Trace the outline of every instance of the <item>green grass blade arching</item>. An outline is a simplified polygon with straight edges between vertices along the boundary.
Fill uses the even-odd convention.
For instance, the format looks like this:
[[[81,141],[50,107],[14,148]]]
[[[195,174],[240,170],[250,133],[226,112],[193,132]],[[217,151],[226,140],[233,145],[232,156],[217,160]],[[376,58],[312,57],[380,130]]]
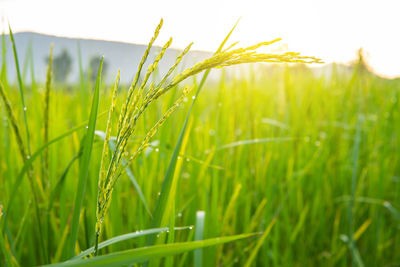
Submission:
[[[52,209],[54,202],[57,196],[59,196],[61,192],[63,186],[68,173],[73,164],[81,155],[81,151],[79,151],[70,161],[67,166],[63,172],[54,189],[50,194],[48,208],[48,213]]]
[[[25,126],[26,136],[27,144],[26,142],[28,157],[29,157],[31,153],[30,142],[30,135],[27,118],[26,111],[25,101],[24,96],[24,90],[23,83],[20,71],[19,63],[18,58],[15,41],[14,38],[10,25],[9,24],[9,29],[10,37],[12,44],[13,51],[16,68],[17,75],[21,100],[23,111],[24,122]]]
[[[200,248],[217,245],[251,237],[256,234],[242,234],[240,235],[230,236],[190,242],[184,242],[160,245],[128,250],[91,258],[84,260],[73,260],[50,265],[47,266],[59,267],[66,266],[121,266],[148,261],[154,259],[170,256],[178,254]]]
[[[79,178],[75,202],[72,221],[71,224],[71,232],[69,242],[69,247],[68,258],[71,258],[74,254],[75,246],[78,235],[78,230],[80,213],[82,205],[89,168],[91,153],[93,145],[95,129],[96,125],[99,102],[99,91],[103,61],[103,57],[102,57],[98,71],[97,79],[96,81],[91,111],[89,119],[88,128],[83,143],[83,148],[80,165],[79,172]]]
[[[171,185],[177,162],[178,157],[186,131],[191,112],[198,96],[209,74],[210,69],[205,71],[205,72],[199,85],[198,86],[190,107],[187,114],[183,125],[176,145],[163,181],[161,192],[157,200],[154,212],[153,213],[153,218],[151,226],[153,228],[159,227],[161,222],[163,211],[168,200],[168,197]],[[220,52],[235,28],[239,20],[231,30],[220,45],[216,52],[216,53]],[[147,244],[150,245],[154,243],[154,237],[150,236],[148,240]]]
[[[123,241],[132,239],[148,235],[157,234],[168,231],[170,229],[167,227],[163,228],[149,229],[146,230],[138,231],[131,233],[120,235],[109,239],[98,244],[98,249],[100,249],[116,243],[122,242]],[[82,252],[78,255],[72,258],[71,260],[80,259],[84,257],[89,255],[94,252],[94,246]],[[174,230],[179,230],[192,229],[190,228],[192,227],[189,226],[185,227],[175,227]]]
[[[275,138],[266,138],[260,139],[244,140],[231,143],[224,145],[216,149],[219,150],[236,147],[239,146],[264,143],[278,142],[293,141],[296,139],[289,137],[279,137]]]

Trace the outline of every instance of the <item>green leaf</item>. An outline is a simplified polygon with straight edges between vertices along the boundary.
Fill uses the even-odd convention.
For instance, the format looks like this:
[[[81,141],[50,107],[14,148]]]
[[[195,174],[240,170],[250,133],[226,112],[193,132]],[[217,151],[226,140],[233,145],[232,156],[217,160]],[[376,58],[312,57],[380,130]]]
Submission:
[[[244,140],[231,143],[224,145],[216,149],[219,150],[220,150],[234,147],[246,145],[264,143],[278,142],[293,141],[294,139],[295,138],[287,137],[279,137],[275,138],[266,138],[260,139]]]
[[[73,256],[77,239],[80,214],[82,206],[85,190],[89,168],[91,153],[93,145],[95,129],[96,125],[99,102],[99,91],[101,75],[102,68],[103,62],[103,57],[102,57],[98,71],[92,103],[91,111],[87,128],[86,136],[83,140],[83,149],[80,163],[79,174],[79,178],[75,202],[72,221],[71,224],[71,233],[69,241],[69,250],[68,255],[70,259]]]
[[[27,143],[26,145],[28,150],[28,155],[29,157],[31,153],[30,144],[30,136],[27,118],[26,111],[26,109],[24,97],[24,90],[23,83],[20,70],[18,58],[15,41],[14,38],[10,25],[9,24],[9,29],[10,37],[12,44],[13,51],[16,69],[19,87],[20,94],[23,111],[24,122],[25,126]]]
[[[50,195],[48,207],[48,212],[52,209],[54,202],[54,201],[58,195],[59,196],[63,187],[65,179],[66,178],[69,171],[73,164],[81,155],[81,151],[80,151],[72,158],[63,172],[54,189],[51,193]]]
[[[257,234],[243,234],[239,235],[216,238],[199,241],[185,242],[166,244],[128,250],[95,257],[83,260],[73,260],[46,266],[60,267],[63,266],[119,266],[140,263],[154,259],[170,256],[178,254],[200,248],[217,245],[242,239],[251,237]]]
[[[196,241],[203,240],[204,234],[204,230],[205,212],[203,211],[197,211],[196,214],[196,222],[195,235],[195,239]],[[203,256],[203,251],[202,249],[198,249],[194,251],[194,266],[197,267],[202,267],[203,265],[203,260],[202,262]]]
[[[117,236],[109,239],[100,243],[99,242],[98,249],[100,249],[106,247],[112,244],[139,237],[148,235],[157,234],[168,231],[170,229],[167,227],[163,228],[160,228],[143,230],[130,233]],[[72,258],[71,260],[78,259],[85,257],[94,252],[94,246],[93,246],[88,249],[82,252],[78,255]],[[175,227],[174,230],[178,230],[191,229],[190,225],[185,227]]]

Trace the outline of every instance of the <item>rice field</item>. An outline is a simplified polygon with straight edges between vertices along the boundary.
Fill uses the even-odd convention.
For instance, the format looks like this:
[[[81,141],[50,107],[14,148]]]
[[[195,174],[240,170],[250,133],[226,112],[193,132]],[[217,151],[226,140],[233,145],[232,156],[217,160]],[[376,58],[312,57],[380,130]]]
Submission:
[[[386,266],[400,266],[400,102],[400,81],[381,78],[365,70],[360,62],[350,71],[344,72],[334,66],[332,72],[326,75],[318,75],[303,64],[250,65],[250,70],[240,74],[218,69],[211,71],[220,73],[219,80],[207,80],[209,65],[194,73],[199,75],[180,81],[175,69],[162,86],[146,81],[146,69],[137,78],[137,85],[118,84],[118,78],[111,84],[101,83],[101,65],[96,83],[85,79],[76,84],[58,84],[51,81],[51,70],[45,84],[32,84],[23,80],[13,81],[6,79],[7,62],[3,62],[1,77],[2,97],[0,108],[0,266],[31,266],[51,264],[55,266]],[[216,67],[230,65],[220,57]],[[242,57],[240,63],[256,60]]]

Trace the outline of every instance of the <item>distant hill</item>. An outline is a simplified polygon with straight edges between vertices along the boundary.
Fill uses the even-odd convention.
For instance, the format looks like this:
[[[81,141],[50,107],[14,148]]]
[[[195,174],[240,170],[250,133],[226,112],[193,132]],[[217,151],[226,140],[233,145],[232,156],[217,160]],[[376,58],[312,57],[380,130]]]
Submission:
[[[105,79],[108,83],[114,79],[119,68],[121,71],[121,83],[130,83],[132,80],[147,45],[145,45],[99,40],[60,37],[30,32],[14,33],[21,71],[25,77],[25,83],[31,83],[30,55],[33,54],[34,72],[36,81],[44,82],[46,76],[47,60],[51,43],[54,43],[54,56],[58,55],[65,49],[67,50],[72,59],[72,66],[70,75],[68,77],[69,82],[79,82],[79,66],[78,47],[80,47],[83,71],[87,72],[89,65],[89,60],[95,56],[99,57],[103,55],[108,64],[108,68]],[[331,64],[314,65],[310,70],[316,75],[330,77],[333,71],[340,73],[352,74],[353,69],[350,65],[330,63]],[[16,72],[10,39],[8,35],[5,35],[6,45],[7,73],[10,81],[16,81]],[[185,57],[178,70],[188,67],[212,55],[212,52],[196,51],[191,51]],[[163,75],[175,61],[176,57],[181,51],[172,48],[167,50],[166,54],[159,64],[159,72]],[[240,66],[238,67],[230,67],[226,73],[229,75],[244,73],[245,67]],[[149,62],[153,60],[160,50],[160,47],[153,47],[149,55],[147,64],[145,66],[147,69]],[[269,72],[276,68],[283,67],[283,65],[278,64],[267,64],[262,66],[263,70]],[[219,72],[213,72],[210,78],[213,79],[219,77]],[[293,65],[292,68],[309,68],[304,65],[303,66]],[[0,40],[0,49],[3,43]],[[0,60],[3,54],[0,51]]]
[[[109,41],[60,37],[30,32],[23,32],[14,34],[19,60],[20,67],[26,78],[26,82],[30,83],[30,56],[29,50],[33,51],[33,62],[35,77],[37,81],[45,81],[47,64],[46,59],[48,56],[51,43],[54,43],[54,56],[58,55],[65,48],[72,58],[72,69],[67,81],[71,82],[79,80],[79,68],[78,43],[80,47],[83,70],[87,71],[89,63],[90,57],[104,55],[105,60],[108,62],[107,81],[114,79],[118,69],[121,69],[121,82],[126,83],[130,82],[136,72],[138,65],[145,50],[146,45]],[[16,79],[16,74],[11,44],[8,34],[6,37],[6,47],[7,70],[8,76],[11,81]],[[179,68],[187,67],[210,56],[212,53],[199,51],[190,51],[183,61],[183,65]],[[159,65],[159,71],[164,74],[174,62],[177,55],[180,51],[176,49],[168,49],[164,57]],[[149,62],[155,57],[161,47],[154,47],[149,54]],[[2,46],[0,41],[0,47]],[[2,57],[0,52],[0,58]]]

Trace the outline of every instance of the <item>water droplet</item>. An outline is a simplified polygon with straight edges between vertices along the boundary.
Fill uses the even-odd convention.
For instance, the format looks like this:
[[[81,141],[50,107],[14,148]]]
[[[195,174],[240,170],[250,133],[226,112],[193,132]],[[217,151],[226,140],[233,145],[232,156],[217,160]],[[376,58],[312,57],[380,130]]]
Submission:
[[[87,129],[88,129],[88,126],[84,127]]]
[[[159,152],[159,148],[156,148],[155,151],[158,152]]]
[[[192,230],[193,228],[193,226],[190,226],[189,229]]]
[[[177,158],[178,160],[182,158],[180,157],[179,155]]]
[[[23,110],[26,111],[27,109],[27,107],[24,107]]]
[[[27,159],[30,159],[30,157],[31,156],[27,155]]]
[[[346,243],[350,240],[349,239],[347,235],[342,234],[339,236],[342,241]]]
[[[159,195],[161,195],[161,192],[156,193]]]
[[[196,97],[197,96],[192,96],[192,99],[195,99]]]

